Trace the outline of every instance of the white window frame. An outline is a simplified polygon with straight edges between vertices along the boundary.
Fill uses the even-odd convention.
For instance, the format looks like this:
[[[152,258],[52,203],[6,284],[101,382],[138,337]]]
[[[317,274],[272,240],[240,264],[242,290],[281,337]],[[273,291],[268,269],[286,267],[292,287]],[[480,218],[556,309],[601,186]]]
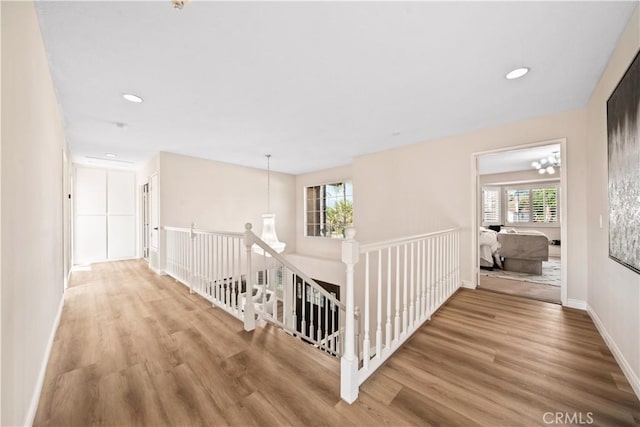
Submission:
[[[351,193],[352,194],[347,194],[347,200],[349,200],[353,207],[353,185],[351,180],[347,179],[337,180],[330,182],[320,184],[308,185],[304,187],[304,217],[303,221],[304,225],[304,235],[307,237],[316,237],[332,239],[339,239],[344,238],[344,236],[334,235],[326,235],[322,234],[324,229],[320,227],[319,234],[314,234],[310,233],[310,226],[318,225],[315,220],[310,223],[309,218],[310,213],[309,206],[309,198],[308,193],[311,188],[330,186],[341,184],[346,186],[348,183]],[[324,201],[319,208],[319,213],[320,217],[318,221],[322,225],[326,221],[325,214],[327,208],[325,205],[326,201]]]
[[[517,226],[540,227],[560,227],[561,212],[560,182],[541,182],[533,184],[511,185],[504,188],[502,201],[504,224],[510,226],[517,227]],[[542,222],[532,221],[533,215],[532,211],[533,191],[539,189],[548,189],[551,188],[556,189],[556,221],[552,222]],[[529,192],[529,221],[523,221],[513,222],[509,221],[509,216],[508,195],[509,191],[515,191],[517,190],[521,191],[524,190]]]

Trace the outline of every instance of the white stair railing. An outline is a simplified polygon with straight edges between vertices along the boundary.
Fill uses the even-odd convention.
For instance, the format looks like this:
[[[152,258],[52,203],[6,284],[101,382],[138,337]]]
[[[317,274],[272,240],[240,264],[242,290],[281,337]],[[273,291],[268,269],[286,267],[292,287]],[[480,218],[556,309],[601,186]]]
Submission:
[[[341,398],[350,403],[357,399],[359,386],[377,369],[443,304],[454,294],[461,284],[459,262],[459,231],[454,229],[360,246],[355,239],[355,229],[348,229],[346,239],[342,244],[342,259],[346,266],[346,293],[345,350],[341,362]],[[364,277],[357,287],[361,291],[356,300],[355,289],[355,266],[361,259],[364,264]],[[362,308],[362,315],[357,315],[356,301]]]
[[[275,324],[291,334],[334,356],[340,356],[343,352],[344,319],[345,307],[338,299],[276,252],[251,231],[251,224],[247,224],[244,233],[219,232],[202,230],[195,228],[163,227],[166,233],[166,261],[165,270],[167,274],[188,286],[191,293],[197,293],[211,302],[213,306],[221,308],[244,322],[244,328],[248,331],[255,329],[256,318]]]
[[[345,307],[336,296],[332,294],[297,268],[263,241],[251,231],[251,224],[247,224],[245,234],[247,254],[251,253],[251,266],[248,275],[254,285],[253,308],[259,318],[279,326],[292,335],[298,337],[324,351],[336,356],[342,355],[344,329],[340,326],[344,318]],[[257,250],[251,251],[252,246]]]
[[[239,303],[246,289],[246,254],[243,233],[216,232],[196,229],[194,224],[191,228],[163,227],[166,232],[166,245],[167,249],[165,271],[170,276],[188,286],[191,293],[196,293],[208,300],[215,306],[223,309],[239,319],[243,320],[242,307]]]

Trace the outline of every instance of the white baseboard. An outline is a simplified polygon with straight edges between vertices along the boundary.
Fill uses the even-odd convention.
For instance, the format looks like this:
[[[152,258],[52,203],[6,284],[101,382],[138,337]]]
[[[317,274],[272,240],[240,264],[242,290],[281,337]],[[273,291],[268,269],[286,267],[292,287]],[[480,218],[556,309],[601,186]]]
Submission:
[[[155,273],[159,275],[166,275],[167,273],[163,270],[157,269],[153,267],[149,264],[148,267]]]
[[[587,307],[587,311],[604,340],[617,362],[629,382],[637,397],[640,399],[640,380],[627,361],[613,339],[609,334],[598,316],[589,304]]]
[[[462,280],[462,284],[461,287],[469,289],[476,289],[476,285],[475,285],[470,281],[466,280]]]
[[[43,359],[41,365],[36,384],[32,397],[28,412],[27,412],[24,424],[26,426],[32,426],[36,413],[38,407],[44,381],[47,367],[51,352],[56,333],[59,325],[64,304],[64,295],[62,295],[52,328]]]
[[[566,307],[582,310],[587,310],[587,304],[585,301],[573,299],[569,299],[568,298]]]

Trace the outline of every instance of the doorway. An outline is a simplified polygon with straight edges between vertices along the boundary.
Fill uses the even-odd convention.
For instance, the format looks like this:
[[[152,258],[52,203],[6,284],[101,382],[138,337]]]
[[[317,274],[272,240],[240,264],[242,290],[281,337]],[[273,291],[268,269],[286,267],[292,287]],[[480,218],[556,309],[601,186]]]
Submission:
[[[567,167],[565,159],[566,139],[559,139],[476,153],[472,157],[473,203],[473,259],[475,286],[482,289],[567,305],[567,260],[566,247],[567,231],[566,217],[567,205],[566,189]]]

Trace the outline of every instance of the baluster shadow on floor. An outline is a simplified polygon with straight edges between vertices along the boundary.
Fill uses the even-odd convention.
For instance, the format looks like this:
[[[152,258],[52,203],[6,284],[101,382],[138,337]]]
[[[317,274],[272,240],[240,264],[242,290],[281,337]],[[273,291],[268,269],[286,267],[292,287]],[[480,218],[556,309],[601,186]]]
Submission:
[[[209,303],[169,277],[154,275],[141,260],[94,264],[91,271],[74,272],[56,336],[34,425],[77,426],[100,425],[261,425],[521,425],[544,425],[543,415],[548,412],[581,413],[584,419],[590,411],[597,425],[634,425],[640,421],[640,404],[586,313],[551,304],[488,292],[461,290],[378,371],[361,386],[359,398],[352,406],[339,399],[339,361],[269,325],[245,333],[242,323]]]

